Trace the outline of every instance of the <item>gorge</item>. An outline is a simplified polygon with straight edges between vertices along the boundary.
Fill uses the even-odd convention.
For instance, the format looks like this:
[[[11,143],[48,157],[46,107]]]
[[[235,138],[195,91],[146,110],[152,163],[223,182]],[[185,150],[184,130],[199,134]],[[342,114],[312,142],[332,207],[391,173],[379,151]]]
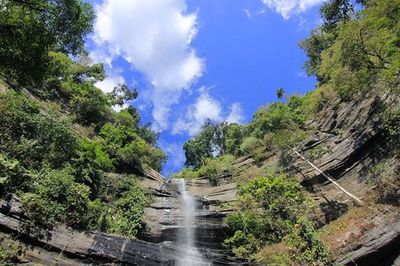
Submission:
[[[160,138],[160,120],[169,116],[183,89],[188,97],[193,93],[191,85],[204,63],[189,46],[196,32],[196,14],[185,14],[186,1],[164,0],[145,1],[108,1],[96,11],[89,2],[77,0],[0,1],[0,265],[168,265],[187,266],[232,265],[399,266],[400,259],[400,0],[328,0],[321,3],[319,24],[300,45],[307,57],[303,70],[314,79],[315,88],[299,95],[297,90],[276,89],[276,98],[268,97],[246,123],[239,123],[239,103],[233,103],[229,114],[223,113],[220,101],[212,98],[205,87],[199,88],[197,101],[187,106],[187,111],[170,129],[173,134],[189,133],[182,148]],[[105,25],[95,24],[114,37],[132,37],[133,33],[124,35],[128,22],[113,36],[106,7],[122,17],[127,3],[129,8],[144,8],[155,17],[142,22],[155,31],[138,31],[148,41],[135,57],[130,57],[121,49],[139,44],[107,47],[126,61],[118,63],[132,69],[137,55],[146,57],[140,66],[147,71],[142,78],[148,79],[144,91],[144,106],[137,101],[138,89],[127,85],[116,69],[106,79],[106,70],[110,71],[113,63],[92,61],[93,52],[85,49],[100,42],[87,35],[94,29],[95,13],[104,15],[100,19]],[[228,95],[245,92],[254,102],[271,92],[264,75],[280,64],[288,68],[273,77],[283,84],[289,72],[289,61],[268,62],[268,68],[246,67],[247,56],[230,64],[243,70],[238,77],[254,88],[253,80],[248,75],[261,69],[259,92],[233,87],[225,88]],[[179,171],[163,176],[168,153],[181,167]],[[160,73],[168,94],[160,94],[159,83],[145,75]],[[257,23],[265,9],[255,17],[246,9],[247,26]],[[189,63],[175,65],[172,61],[190,56]],[[111,80],[119,82],[112,88],[100,89]],[[279,23],[292,23],[287,12]],[[155,124],[146,123],[150,114],[158,119]],[[164,31],[180,35],[176,38],[168,38]],[[282,59],[287,51],[279,47]],[[146,106],[162,103],[163,108]],[[268,1],[262,1],[263,8],[268,8]],[[268,87],[268,93],[261,94],[263,87]],[[175,113],[185,113],[177,106]],[[161,6],[160,14],[152,11]],[[305,77],[297,72],[298,81]],[[154,65],[146,61],[156,58]],[[164,11],[174,15],[164,17]]]

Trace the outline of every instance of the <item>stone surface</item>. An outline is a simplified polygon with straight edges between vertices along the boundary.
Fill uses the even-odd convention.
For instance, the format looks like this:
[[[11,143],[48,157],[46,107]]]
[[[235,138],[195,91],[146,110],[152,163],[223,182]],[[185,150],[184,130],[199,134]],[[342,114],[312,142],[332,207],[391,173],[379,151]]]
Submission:
[[[122,237],[94,232],[79,232],[62,227],[50,232],[47,237],[39,238],[27,235],[21,229],[21,224],[24,220],[19,209],[18,201],[14,198],[9,201],[4,201],[0,202],[0,227],[2,231],[12,234],[27,247],[25,259],[28,260],[24,263],[37,263],[45,265],[51,264],[66,265],[99,265],[112,264],[135,265],[176,265],[176,261],[180,258],[185,251],[185,247],[177,245],[171,242],[165,241],[156,244],[135,239],[130,239]],[[207,261],[212,261],[214,265],[239,265],[240,261],[232,259],[227,255],[218,252],[209,248],[204,249],[200,249]],[[192,262],[201,261],[198,257],[192,256]]]

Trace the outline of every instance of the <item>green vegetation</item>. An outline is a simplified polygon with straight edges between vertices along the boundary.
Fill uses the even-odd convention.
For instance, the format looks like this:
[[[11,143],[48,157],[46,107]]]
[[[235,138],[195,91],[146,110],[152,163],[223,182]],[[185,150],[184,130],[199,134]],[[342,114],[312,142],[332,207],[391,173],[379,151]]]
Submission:
[[[226,173],[230,173],[229,165],[235,160],[235,156],[228,154],[213,158],[206,158],[203,165],[197,169],[187,168],[182,169],[181,171],[171,177],[181,179],[179,178],[189,179],[197,177],[207,177],[212,185],[218,185],[220,176]]]
[[[354,6],[348,1],[335,1],[327,2],[322,9],[325,22],[323,26],[312,34],[302,45],[309,56],[309,60],[306,64],[307,72],[317,75],[321,85],[328,85],[335,89],[343,99],[349,99],[358,94],[370,92],[378,82],[383,82],[388,89],[395,89],[399,83],[399,73],[400,56],[399,33],[400,23],[397,18],[400,14],[399,1],[386,0],[382,1],[375,0],[363,1],[366,7],[354,15]]]
[[[0,264],[6,266],[10,266],[14,265],[19,262],[23,254],[23,248],[16,242],[11,239],[11,237],[4,234],[0,234]]]
[[[186,166],[196,169],[200,167],[206,163],[206,159],[227,154],[240,155],[238,148],[245,133],[245,128],[235,123],[231,124],[224,122],[218,124],[214,124],[208,119],[202,127],[200,133],[192,139],[186,142],[183,147],[186,158]]]
[[[299,217],[309,211],[311,202],[306,196],[297,182],[286,175],[281,174],[276,177],[269,177],[257,178],[245,184],[241,185],[239,195],[239,211],[227,217],[226,222],[232,231],[232,236],[224,241],[233,251],[238,257],[252,257],[261,248],[265,245],[280,242],[284,236],[290,233],[293,229],[294,225]]]
[[[90,5],[80,1],[49,1],[45,0],[25,1],[10,0],[0,2],[0,78],[7,90],[0,91],[0,190],[2,198],[12,192],[21,199],[24,214],[29,218],[24,226],[31,234],[42,235],[42,231],[64,224],[72,228],[98,230],[134,237],[143,226],[143,209],[151,200],[147,192],[140,187],[139,180],[144,168],[149,167],[160,170],[166,158],[165,154],[155,146],[158,135],[151,131],[150,125],[142,126],[136,109],[131,106],[119,112],[113,110],[113,105],[123,106],[126,102],[134,100],[138,95],[137,91],[123,84],[116,86],[111,94],[105,94],[94,85],[106,77],[102,64],[92,64],[83,48],[85,36],[92,28],[94,13]]]
[[[180,172],[174,175],[175,178],[191,178],[201,176],[207,176],[214,185],[218,184],[218,176],[224,171],[229,168],[229,164],[234,161],[236,157],[249,155],[258,160],[266,151],[284,148],[299,142],[307,136],[307,132],[304,128],[304,124],[306,120],[311,113],[311,108],[315,109],[318,107],[309,107],[319,105],[323,95],[313,92],[303,97],[295,96],[289,97],[287,104],[280,102],[265,106],[256,112],[253,119],[249,125],[242,126],[234,123],[230,124],[225,122],[218,124],[214,124],[210,121],[206,122],[199,133],[192,139],[186,142],[183,147],[186,157],[186,167]]]
[[[50,51],[60,52],[66,54],[78,55],[84,53],[83,46],[85,36],[91,31],[94,18],[94,12],[90,4],[77,0],[68,1],[64,0],[60,1],[38,0],[26,1],[9,0],[0,2],[0,75],[7,83],[16,87],[35,86],[39,91],[43,83],[49,73],[49,68],[51,61]]]

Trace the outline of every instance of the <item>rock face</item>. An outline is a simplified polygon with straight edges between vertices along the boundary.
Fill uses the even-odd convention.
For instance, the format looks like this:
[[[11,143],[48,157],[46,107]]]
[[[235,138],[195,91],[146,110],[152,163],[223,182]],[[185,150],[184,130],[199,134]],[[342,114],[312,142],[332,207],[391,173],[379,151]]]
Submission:
[[[24,219],[20,212],[18,200],[14,198],[10,201],[6,202],[4,201],[0,202],[0,226],[2,231],[10,234],[14,234],[25,246],[25,256],[26,262],[48,265],[60,264],[65,265],[97,265],[112,264],[135,265],[176,265],[176,261],[178,261],[186,251],[184,246],[177,245],[169,241],[165,241],[158,243],[152,243],[140,240],[132,239],[95,232],[78,232],[62,227],[50,232],[44,237],[36,237],[25,235],[21,229],[21,223]],[[207,248],[200,250],[207,261],[212,261],[214,265],[238,265],[240,262],[231,258],[215,249],[211,249],[205,242],[204,244]],[[190,260],[194,263],[201,262],[203,258],[192,256]]]
[[[154,202],[150,206],[145,209],[145,214],[147,225],[147,230],[139,237],[144,240],[153,243],[158,243],[166,241],[177,243],[179,231],[183,230],[182,225],[183,215],[182,208],[182,204],[179,193],[175,184],[170,181],[166,181],[162,186],[153,196]],[[210,208],[210,200],[191,191],[191,182],[187,182],[188,190],[194,195],[196,200],[195,219],[195,245],[205,258],[217,265],[228,264],[232,263],[237,264],[242,262],[229,259],[229,254],[226,253],[222,244],[226,236],[226,226],[222,223],[225,216],[225,212],[220,212]],[[208,185],[209,189],[212,186]]]
[[[149,228],[139,236],[140,240],[127,238],[95,232],[79,232],[62,227],[46,233],[46,237],[36,237],[25,234],[21,226],[24,220],[18,199],[13,196],[10,201],[0,201],[0,230],[9,234],[14,234],[25,247],[25,256],[26,262],[48,265],[60,264],[65,265],[101,265],[108,264],[135,265],[176,265],[178,261],[186,251],[186,246],[180,246],[177,240],[178,231],[182,229],[182,214],[180,210],[180,196],[175,185],[165,181],[164,177],[153,171],[148,171],[143,174],[142,185],[149,188],[154,198],[154,203],[144,210]],[[195,230],[196,234],[195,244],[202,257],[190,256],[191,262],[197,265],[205,260],[214,265],[238,265],[242,263],[225,253],[221,244],[225,237],[225,228],[222,222],[224,214],[207,210],[208,201],[201,197],[196,196],[197,205],[195,214],[196,220]]]
[[[348,102],[334,102],[331,107],[327,107],[306,126],[314,129],[314,133],[296,149],[311,161],[348,191],[364,201],[368,208],[371,193],[376,188],[369,176],[370,169],[386,156],[386,152],[390,143],[382,130],[379,116],[383,105],[389,105],[394,106],[399,104],[399,99],[390,98],[390,95],[371,95],[358,101]],[[336,237],[345,243],[336,251],[338,264],[355,265],[390,265],[400,255],[399,240],[399,231],[400,209],[389,204],[383,203],[377,205],[366,222],[354,226],[353,230]],[[282,156],[273,152],[267,152],[262,159],[255,160],[250,157],[243,157],[234,162],[230,168],[230,173],[224,173],[220,177],[221,184],[216,187],[211,186],[205,176],[188,181],[188,188],[194,194],[204,199],[209,210],[225,215],[235,210],[234,203],[237,197],[236,180],[247,179],[248,175],[257,176],[260,170],[275,165]],[[356,202],[340,190],[306,162],[292,153],[292,160],[289,164],[289,170],[297,174],[299,181],[316,201],[320,208],[320,212],[317,216],[321,226],[333,222],[353,208],[357,208]],[[389,158],[391,167],[400,169],[400,160],[396,157]]]

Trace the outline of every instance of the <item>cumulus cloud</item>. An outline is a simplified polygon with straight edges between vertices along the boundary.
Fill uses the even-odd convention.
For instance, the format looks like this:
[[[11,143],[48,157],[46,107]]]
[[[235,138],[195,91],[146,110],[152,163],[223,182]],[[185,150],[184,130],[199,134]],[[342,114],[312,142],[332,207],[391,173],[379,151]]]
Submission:
[[[324,0],[261,0],[263,4],[267,6],[269,8],[274,10],[282,15],[284,19],[289,19],[292,15],[302,13],[315,6],[321,3]]]
[[[122,76],[114,74],[112,74],[102,81],[95,82],[95,86],[102,90],[105,93],[111,93],[115,87],[119,84],[126,84],[125,80]],[[122,105],[116,105],[112,106],[113,110],[117,112],[119,112],[123,109],[129,107],[129,103],[125,103]]]
[[[124,84],[125,82],[124,78],[122,76],[116,75],[110,75],[102,81],[99,81],[95,83],[95,86],[102,90],[102,91],[106,93],[110,93],[113,91],[114,87],[118,85],[119,84]]]
[[[230,108],[230,112],[227,117],[226,120],[228,123],[242,123],[244,119],[243,115],[243,111],[240,104],[238,103],[233,103]]]
[[[97,7],[97,19],[95,25],[94,39],[97,45],[97,50],[92,54],[97,58],[109,64],[116,56],[121,56],[137,70],[142,73],[153,87],[150,97],[153,105],[153,117],[159,130],[166,129],[168,125],[168,114],[172,105],[178,102],[179,97],[184,89],[189,87],[194,81],[202,75],[204,65],[202,60],[197,56],[195,51],[190,45],[197,32],[196,20],[198,16],[194,13],[188,14],[185,0],[106,0],[102,5]]]
[[[243,121],[242,111],[241,107],[239,103],[233,103],[230,108],[230,112],[226,118],[224,117],[222,104],[217,100],[211,97],[205,88],[201,88],[199,96],[194,103],[189,106],[184,116],[178,119],[178,121],[174,124],[172,133],[175,134],[183,133],[185,132],[192,136],[196,134],[201,128],[205,121],[209,119],[214,122],[218,122],[225,121],[232,123],[234,122],[239,123]]]
[[[205,121],[209,119],[215,122],[219,122],[222,121],[222,107],[220,103],[216,100],[211,97],[205,89],[202,89],[200,95],[193,104],[189,106],[184,118],[179,118],[175,124],[172,133],[175,134],[185,132],[189,132],[189,135],[193,135],[197,133]]]

